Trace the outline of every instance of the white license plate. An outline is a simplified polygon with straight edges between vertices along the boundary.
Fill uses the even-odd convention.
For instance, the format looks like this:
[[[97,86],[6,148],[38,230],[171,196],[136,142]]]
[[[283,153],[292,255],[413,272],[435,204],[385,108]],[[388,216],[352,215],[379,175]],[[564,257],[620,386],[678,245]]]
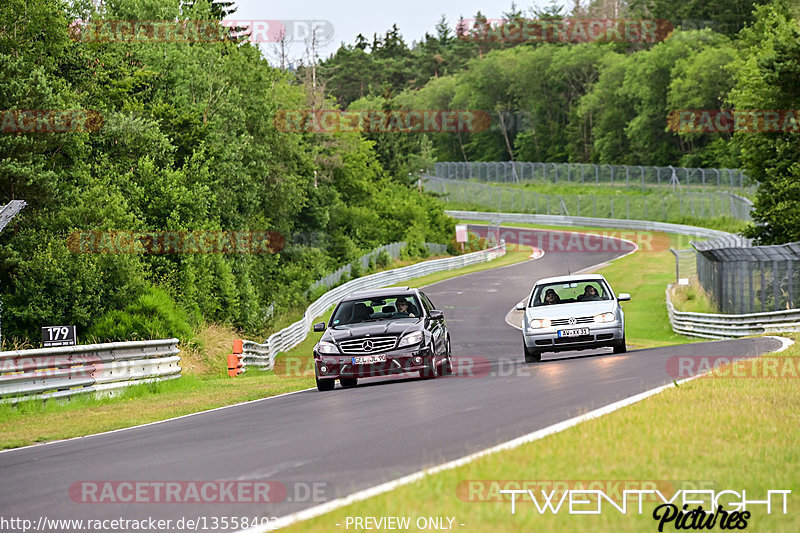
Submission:
[[[558,330],[557,334],[559,338],[564,337],[573,337],[578,336],[589,335],[589,328],[580,328],[582,329],[562,330]]]
[[[352,364],[371,364],[378,363],[386,361],[386,354],[380,355],[358,356],[352,358]]]

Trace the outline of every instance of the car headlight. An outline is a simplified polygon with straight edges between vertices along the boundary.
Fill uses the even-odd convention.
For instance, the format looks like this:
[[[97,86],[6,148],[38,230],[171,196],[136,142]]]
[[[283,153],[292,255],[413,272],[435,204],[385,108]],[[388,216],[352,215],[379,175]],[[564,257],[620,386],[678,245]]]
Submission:
[[[610,312],[594,315],[594,323],[603,323],[612,322],[616,320],[615,314]]]
[[[548,328],[551,327],[551,321],[548,319],[532,319],[529,324],[529,328],[532,329]]]
[[[328,342],[324,341],[320,341],[318,345],[318,352],[325,354],[334,354],[338,353],[338,349],[335,344]]]
[[[421,343],[423,339],[423,332],[417,331],[404,336],[399,342],[398,347],[409,346]]]

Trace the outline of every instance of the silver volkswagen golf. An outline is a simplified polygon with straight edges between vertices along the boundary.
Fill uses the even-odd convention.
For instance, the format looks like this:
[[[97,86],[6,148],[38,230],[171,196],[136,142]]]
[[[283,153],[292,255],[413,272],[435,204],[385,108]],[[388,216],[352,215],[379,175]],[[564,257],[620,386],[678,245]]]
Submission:
[[[626,349],[624,314],[618,302],[631,300],[628,293],[615,294],[602,274],[563,276],[542,279],[536,282],[528,298],[517,305],[516,309],[524,311],[523,328],[523,344],[525,359],[528,363],[541,361],[541,352],[551,352],[593,349],[603,347],[613,347],[614,353],[624,353]]]

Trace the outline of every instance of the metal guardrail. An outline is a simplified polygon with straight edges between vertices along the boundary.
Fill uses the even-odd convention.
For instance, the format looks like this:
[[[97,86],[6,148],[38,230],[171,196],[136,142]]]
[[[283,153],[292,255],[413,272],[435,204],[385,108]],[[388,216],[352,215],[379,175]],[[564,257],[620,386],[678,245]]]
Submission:
[[[263,344],[243,340],[243,360],[245,369],[249,364],[265,370],[273,369],[277,354],[288,350],[300,344],[308,335],[315,317],[322,315],[327,309],[347,295],[355,291],[383,287],[414,278],[438,272],[457,269],[474,264],[485,262],[506,254],[505,245],[503,244],[488,249],[454,257],[425,261],[412,265],[368,275],[345,283],[327,292],[310,305],[305,312],[302,319],[270,336]]]
[[[620,229],[640,231],[653,231],[673,233],[701,238],[733,237],[733,235],[724,231],[679,224],[641,220],[629,220],[570,216],[510,213],[465,211],[448,210],[444,212],[449,216],[457,219],[483,221],[491,222],[497,224],[505,222],[530,223],[552,226],[575,227],[587,226],[611,229]]]
[[[671,326],[676,333],[691,336],[714,339],[735,338],[768,333],[793,332],[800,331],[800,309],[761,313],[739,314],[720,314],[685,312],[676,310],[670,299],[670,290],[675,286],[670,284],[666,291],[666,302]]]
[[[56,398],[94,392],[103,392],[136,384],[180,377],[178,339],[173,339],[109,343],[0,352],[0,403],[16,402],[22,400]]]

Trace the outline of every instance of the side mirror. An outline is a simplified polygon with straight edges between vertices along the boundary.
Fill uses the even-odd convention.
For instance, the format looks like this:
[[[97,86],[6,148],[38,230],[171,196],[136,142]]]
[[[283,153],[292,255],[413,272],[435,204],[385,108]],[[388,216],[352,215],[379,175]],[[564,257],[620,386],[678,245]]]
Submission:
[[[444,319],[444,315],[442,311],[438,310],[431,310],[429,313],[429,318],[432,320],[442,320]]]
[[[617,298],[619,302],[620,301],[630,301],[631,299],[631,295],[628,293],[619,293]]]
[[[517,303],[515,307],[516,310],[524,311],[526,306],[524,301],[520,301],[522,302]]]
[[[313,331],[316,332],[321,332],[325,331],[325,322],[320,322],[313,325]]]

